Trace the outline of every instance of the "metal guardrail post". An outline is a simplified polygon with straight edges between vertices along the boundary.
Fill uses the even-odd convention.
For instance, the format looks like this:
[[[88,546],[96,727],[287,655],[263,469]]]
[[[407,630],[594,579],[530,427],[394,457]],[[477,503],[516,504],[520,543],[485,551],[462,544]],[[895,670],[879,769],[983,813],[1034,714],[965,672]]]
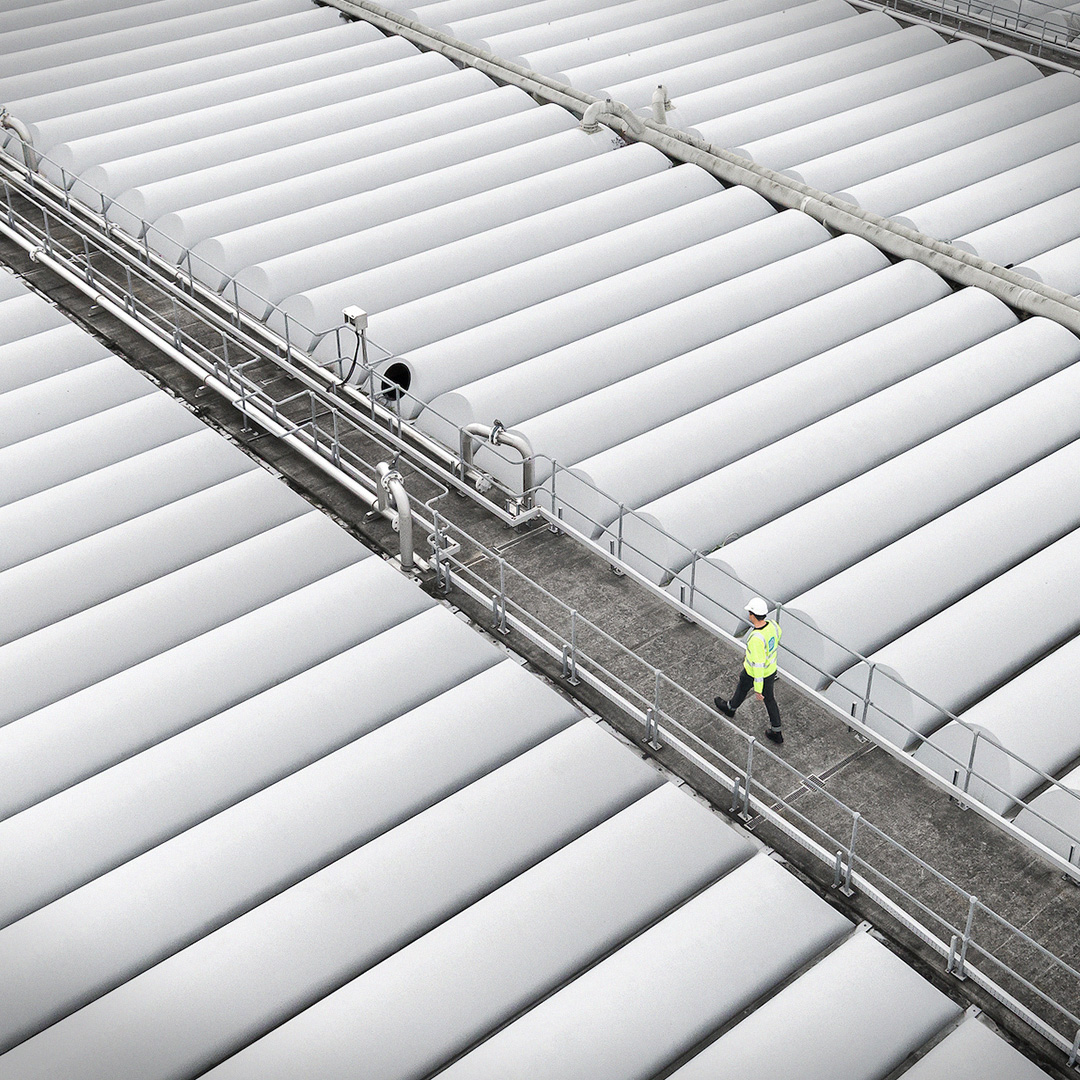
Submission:
[[[1073,1041],[1071,1051],[1067,1063],[1068,1067],[1073,1067],[1077,1065],[1078,1059],[1080,1059],[1080,1028],[1078,1028],[1076,1035]]]
[[[975,756],[980,734],[979,730],[975,730],[973,735],[971,748],[967,768],[966,766],[963,790],[965,796],[968,792],[969,786],[973,768]]]
[[[659,738],[658,717],[660,713],[659,701],[660,695],[661,671],[657,669],[655,674],[654,697],[653,705],[648,708],[646,714],[647,736],[647,745],[656,752],[663,748]]]
[[[853,814],[851,835],[847,854],[846,867],[844,875],[844,882],[839,891],[849,897],[853,896],[855,891],[851,885],[856,844],[859,823],[861,819],[861,813],[856,810]]]
[[[613,559],[622,560],[623,538],[623,528],[626,509],[625,505],[620,502],[617,526],[617,539],[609,541],[609,550]],[[624,576],[624,572],[615,562],[609,565],[611,570],[616,576]]]
[[[871,694],[876,665],[872,663],[870,663],[866,689],[864,694],[862,716],[861,720],[864,725],[866,724],[871,700]]]
[[[562,651],[562,677],[571,685],[575,686],[581,684],[577,674],[577,658],[576,639],[578,614],[575,608],[570,610],[571,622],[570,641],[564,644]]]
[[[949,964],[947,968],[958,980],[962,981],[967,978],[965,968],[967,951],[972,937],[972,930],[976,908],[978,903],[977,896],[970,895],[966,922],[958,954],[956,950],[957,939],[954,934],[950,946]]]
[[[559,468],[558,461],[552,460],[550,480],[551,482],[551,506],[552,514],[556,517],[560,516],[558,508],[556,490],[556,480]],[[558,534],[559,530],[553,519],[548,525],[548,531]]]
[[[505,559],[499,558],[499,594],[493,598],[493,608],[494,630],[504,636],[509,635],[510,631],[507,622],[507,600],[505,588]]]
[[[753,770],[754,752],[757,742],[756,738],[751,737],[748,744],[747,762],[745,772],[745,786],[743,794],[742,810],[739,816],[744,822],[750,818],[750,799]]]

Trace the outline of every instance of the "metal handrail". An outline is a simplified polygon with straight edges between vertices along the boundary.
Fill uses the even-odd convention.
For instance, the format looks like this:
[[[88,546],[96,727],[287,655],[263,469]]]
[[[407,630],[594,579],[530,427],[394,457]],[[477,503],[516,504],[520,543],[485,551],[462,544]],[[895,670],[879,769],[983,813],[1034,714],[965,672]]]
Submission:
[[[1075,13],[1038,0],[1021,0],[1015,5],[1004,5],[988,0],[868,0],[860,0],[863,6],[887,10],[900,10],[901,5],[925,12],[931,18],[936,17],[939,25],[944,25],[944,20],[949,19],[985,28],[988,42],[991,32],[1008,34],[1032,54],[1041,58],[1045,49],[1080,61],[1080,20]],[[1064,28],[1051,21],[1052,13],[1063,13]],[[1041,9],[1043,13],[1025,14],[1025,9]],[[1075,23],[1075,27],[1070,25],[1070,17]]]

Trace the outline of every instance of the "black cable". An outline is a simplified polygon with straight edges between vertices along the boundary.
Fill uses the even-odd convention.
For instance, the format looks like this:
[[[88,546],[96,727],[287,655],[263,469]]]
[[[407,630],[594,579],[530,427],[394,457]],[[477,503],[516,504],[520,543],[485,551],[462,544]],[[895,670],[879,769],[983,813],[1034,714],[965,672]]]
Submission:
[[[358,330],[355,351],[351,366],[348,373],[343,380],[347,385],[351,380],[357,366],[361,345],[361,336]]]

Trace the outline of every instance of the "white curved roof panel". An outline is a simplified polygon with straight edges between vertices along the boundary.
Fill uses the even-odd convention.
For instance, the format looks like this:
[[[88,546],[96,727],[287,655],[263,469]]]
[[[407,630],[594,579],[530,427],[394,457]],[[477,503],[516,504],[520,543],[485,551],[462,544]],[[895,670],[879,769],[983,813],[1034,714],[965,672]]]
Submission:
[[[193,433],[56,485],[0,507],[0,570],[6,570],[192,494],[238,476],[255,467],[255,463],[243,453],[222,455],[215,444],[220,441],[207,431]]]
[[[716,191],[710,181],[670,167],[668,160],[650,148],[627,147],[624,151],[572,165],[501,190],[496,198],[473,198],[453,208],[464,212],[448,215],[432,211],[373,230],[372,239],[384,241],[364,246],[361,261],[372,265],[340,279],[286,296],[267,323],[282,330],[284,313],[316,331],[334,326],[343,306],[366,294],[365,283],[373,278],[380,283],[400,278],[419,284],[429,272],[433,292],[603,234],[681,204],[691,193]],[[259,286],[260,268],[250,268],[236,279]],[[423,297],[411,289],[402,303]]]
[[[951,777],[954,772],[971,795],[1003,814],[1013,809],[1017,800],[1026,799],[1046,782],[1040,772],[1053,775],[1068,774],[1068,767],[1080,757],[1080,734],[1069,711],[1054,704],[1067,700],[1075,685],[1080,639],[1074,638],[962,713],[965,726],[950,721],[916,751],[916,757],[938,772]],[[1067,789],[1053,792],[1060,803],[1074,802],[1080,812],[1080,802]],[[1032,824],[1038,823],[1035,803],[1025,818]],[[967,778],[966,767],[970,759],[977,774]],[[1034,767],[1028,769],[1017,757]]]
[[[112,131],[70,139],[52,146],[42,165],[42,173],[57,183],[66,182],[67,186],[90,166],[135,154],[167,148],[217,135],[230,135],[236,152],[245,149],[245,137],[236,133],[257,124],[284,120],[295,124],[299,115],[414,81],[425,70],[434,75],[438,69],[446,70],[448,62],[433,56],[420,56],[412,46],[400,39],[381,39],[356,48],[367,51],[367,66],[267,92],[252,99],[221,103],[173,118],[167,125],[150,118]]]
[[[656,212],[636,222],[503,269],[393,307],[383,307],[369,317],[369,330],[374,340],[399,352],[446,338],[543,301],[614,277],[617,288],[632,289],[633,276],[621,276],[638,267],[657,278],[673,276],[676,269],[664,270],[658,260],[703,245],[734,230],[776,213],[765,200],[745,189],[721,189],[718,181],[707,196],[693,199],[665,212]],[[672,181],[685,179],[695,186],[700,170],[671,170],[661,176]]]
[[[1080,80],[1066,73],[1058,73],[1042,79],[1033,65],[1027,66],[1030,78],[1017,86],[960,108],[956,108],[810,160],[795,164],[785,171],[794,178],[823,190],[834,191],[848,189],[904,168],[918,166],[922,161],[1059,110],[1080,101]]]
[[[1057,324],[1035,319],[1002,332],[806,428],[642,507],[638,517],[628,521],[623,535],[635,550],[627,557],[657,581],[663,578],[665,569],[678,572],[689,562],[684,553],[649,529],[650,520],[662,523],[672,535],[685,538],[691,548],[708,552],[733,533],[743,534],[1030,386],[1080,359],[1080,342]],[[751,490],[761,493],[753,502],[738,498],[737,492]],[[723,506],[722,517],[703,509]],[[1015,362],[1021,353],[1027,362]]]
[[[469,80],[454,80],[462,96],[331,134],[180,174],[151,179],[116,193],[108,209],[108,217],[133,235],[141,235],[145,223],[155,223],[167,212],[175,212],[303,175],[322,175],[334,167],[366,159],[372,172],[381,165],[380,182],[389,183],[416,173],[415,159],[433,154],[446,164],[469,152],[471,143],[488,132],[500,132],[510,145],[526,128],[514,123],[512,118],[533,109],[535,103],[522,92],[511,87],[493,89],[479,82],[477,94],[465,94]],[[88,185],[112,191],[127,181],[116,176],[100,176],[91,168],[85,178]],[[240,220],[231,213],[227,219],[230,228],[238,227]],[[354,191],[360,190],[360,176],[354,178]],[[103,171],[116,169],[116,165],[106,165]]]
[[[104,194],[107,201],[125,196],[129,190],[161,181],[177,180],[190,173],[195,175],[236,162],[252,162],[256,169],[267,155],[273,155],[267,181],[300,175],[294,155],[310,151],[312,168],[342,164],[368,146],[373,154],[402,145],[423,132],[424,117],[408,117],[409,113],[430,109],[490,88],[488,81],[448,68],[441,57],[426,53],[403,61],[412,71],[412,81],[276,119],[245,125],[242,140],[231,130],[92,165],[72,186],[74,196],[99,208]],[[187,206],[183,196],[167,208]],[[421,125],[418,132],[411,125],[419,118]],[[211,185],[211,197],[222,193]],[[248,177],[258,181],[259,172]]]
[[[847,920],[806,890],[792,890],[787,874],[761,853],[734,870],[450,1066],[444,1073],[448,1080],[476,1080],[515,1075],[525,1062],[533,1080],[626,1080],[654,1075],[761,996],[769,986],[793,973],[833,945],[851,928]]]
[[[742,1080],[750,1076],[781,1080],[827,1080],[841,1076],[848,1080],[876,1080],[889,1074],[960,1015],[959,1007],[916,975],[910,968],[868,933],[857,933],[671,1075],[677,1080]]]
[[[255,470],[175,501],[129,521],[67,545],[0,574],[0,645],[11,642],[210,556],[308,512],[308,504],[261,470]]]
[[[793,619],[784,626],[784,669],[819,688],[858,659],[849,650],[868,655],[1080,525],[1080,489],[1071,493],[1080,461],[1080,443],[1075,441],[799,595],[784,602]],[[999,544],[985,544],[986,536],[1000,536]]]
[[[256,1076],[285,1077],[309,1068],[328,1078],[349,1076],[361,1069],[388,1080],[421,1076],[446,1062],[600,956],[617,947],[690,896],[752,856],[753,847],[735,836],[710,813],[667,786],[652,792],[353,981],[209,1074],[217,1078]],[[678,851],[671,847],[672,836],[680,835]]]
[[[912,124],[925,117],[960,108],[996,95],[1039,77],[1034,65],[1017,57],[1010,57],[998,63],[989,63],[990,56],[984,52],[984,61],[904,90],[804,123],[792,124],[781,102],[770,103],[775,133],[769,134],[764,126],[754,126],[752,139],[736,151],[769,169],[782,170],[804,161],[822,156]],[[969,50],[965,59],[970,61],[976,58]],[[941,54],[939,50],[928,55],[933,58]]]
[[[1080,237],[1024,261],[1024,265],[1016,267],[1016,272],[1053,286],[1068,294],[1080,296]]]
[[[49,43],[47,33],[45,43],[5,54],[4,69],[6,76],[19,75],[89,60],[96,60],[168,42],[174,42],[224,29],[244,27],[261,19],[300,13],[306,8],[301,0],[251,0],[245,3],[215,4],[202,12],[193,8],[184,13],[184,0],[159,0],[170,5],[171,18],[95,34],[87,37]],[[115,65],[105,65],[100,69],[114,74],[120,73]],[[156,6],[144,4],[140,8],[147,9]]]
[[[1039,1080],[1044,1074],[1021,1054],[977,1019],[969,1016],[959,1026],[918,1061],[904,1075],[910,1080]]]
[[[64,324],[0,346],[0,395],[55,375],[59,375],[102,359],[109,354],[105,346],[71,324]]]
[[[239,272],[274,259],[355,236],[380,225],[488,192],[495,199],[497,190],[580,158],[576,131],[570,130],[565,112],[550,105],[518,116],[484,134],[486,139],[464,150],[429,145],[426,155],[413,155],[412,168],[397,182],[381,160],[350,163],[200,207],[161,218],[160,227],[178,247],[190,248],[193,270],[212,287],[220,289]],[[221,232],[222,225],[251,221],[243,227]],[[352,264],[339,259],[338,265],[350,269]]]
[[[613,57],[602,65],[598,63],[571,74],[574,85],[592,92],[596,89],[641,111],[648,107],[659,80],[664,79],[681,88],[670,115],[673,124],[680,122],[680,96],[706,90],[816,57],[894,32],[897,24],[881,12],[858,13],[847,5],[823,8],[812,2],[770,11],[767,4],[760,14],[747,12],[748,17],[718,31],[692,39],[691,60],[669,70],[663,66],[650,75],[635,75],[643,67],[653,68],[656,59],[642,65],[636,55],[624,58]],[[653,49],[644,55],[653,57]]]
[[[708,245],[706,264],[694,275],[652,285],[640,278],[637,290],[616,296],[610,283],[528,308],[512,316],[419,349],[402,357],[421,398],[433,402],[439,394],[458,388],[466,400],[480,379],[505,376],[528,386],[532,405],[548,409],[622,379],[775,313],[797,298],[811,296],[881,268],[884,259],[868,245],[850,236],[828,240],[828,233],[804,216],[785,212],[738,230]],[[573,314],[573,325],[552,325],[546,318],[560,307]],[[685,261],[690,269],[701,253],[691,251]],[[494,355],[472,351],[479,346],[498,350]],[[607,306],[593,309],[594,296]],[[850,256],[846,260],[833,257],[842,251]],[[441,367],[438,357],[450,358]]]
[[[618,514],[618,503],[637,507],[761,447],[924,367],[976,340],[1008,325],[1003,308],[982,293],[963,291],[953,300],[942,280],[923,267],[903,262],[868,275],[586,397],[517,425],[573,474],[560,474],[558,496],[570,519],[580,513],[582,529],[596,534]],[[721,445],[708,434],[719,429],[728,433]]]
[[[153,384],[111,355],[90,363],[9,391],[0,398],[0,447],[5,447],[154,392]],[[13,299],[0,306],[0,322],[6,317],[18,317],[10,309],[25,302]],[[43,305],[43,318],[51,323],[61,313]],[[36,338],[41,321],[35,320],[33,333]],[[25,299],[40,304],[40,300],[34,296]]]
[[[283,9],[286,13],[251,19],[252,15],[263,15],[257,5],[262,0],[252,0],[221,30],[199,23],[190,27],[191,36],[75,60],[50,59],[47,53],[39,59],[42,66],[14,75],[0,75],[0,100],[6,102],[55,94],[67,104],[71,89],[78,87],[81,95],[78,104],[88,107],[95,103],[107,103],[115,98],[116,91],[109,88],[112,83],[132,75],[152,80],[155,72],[188,62],[210,60],[267,42],[284,40],[340,24],[339,16],[330,9],[315,9],[293,4]],[[170,76],[164,73],[161,85],[167,85]],[[225,59],[222,66],[227,69],[230,61]]]
[[[1002,265],[1011,267],[1050,251],[1080,237],[1080,189],[1076,189],[1003,217],[954,239],[953,244]]]
[[[940,708],[958,713],[1017,675],[1047,652],[1080,632],[1080,616],[1071,605],[1059,603],[1060,597],[1074,595],[1080,532],[1073,531],[869,656],[867,661],[876,665],[880,688],[867,715],[867,724],[905,749],[919,745],[916,755],[935,764],[941,760],[913,732],[928,736],[949,721]],[[826,692],[846,713],[856,701],[861,708],[868,667],[862,662],[839,677]],[[1008,616],[1022,609],[1039,613],[1020,635],[1015,633]],[[943,646],[945,641],[965,640],[967,648],[961,651]],[[931,705],[906,687],[912,687],[936,704]],[[946,762],[950,780],[955,767]],[[962,730],[960,737],[970,742],[970,735]]]
[[[166,726],[165,709],[157,709],[158,741],[141,750],[137,742],[128,745],[124,759],[0,822],[0,846],[6,866],[19,867],[17,885],[5,895],[2,922],[10,921],[14,913],[27,914],[155,846],[164,836],[173,836],[318,759],[498,664],[499,658],[474,631],[438,607],[430,607],[417,589],[376,587],[372,562],[365,572],[335,582],[344,593],[368,598],[339,640],[323,642],[326,658],[277,683],[254,693],[229,708],[180,729]],[[381,672],[410,650],[447,653],[442,663],[418,665],[406,681],[381,678]],[[45,761],[38,762],[43,780],[48,770]],[[375,599],[381,604],[378,613],[370,609]],[[147,793],[153,791],[153,804],[146,805]],[[140,722],[145,734],[152,720]]]
[[[561,273],[593,274],[586,261],[569,258],[571,252],[607,253],[602,258],[617,258],[622,254],[618,239],[651,232],[650,221],[682,207],[693,213],[693,207],[719,191],[722,186],[710,175],[688,164],[662,170],[601,193],[538,213],[372,269],[354,278],[355,296],[363,297],[375,314],[485,277],[496,282],[495,272],[505,269],[515,273],[545,257],[550,257]],[[540,281],[539,288],[553,288],[550,284]],[[759,204],[772,212],[763,199]]]
[[[35,148],[46,155],[58,144],[153,121],[162,121],[221,104],[254,99],[273,91],[334,75],[343,75],[366,63],[371,51],[365,47],[382,39],[368,24],[354,24],[259,47],[260,63],[252,70],[229,75],[226,71],[203,71],[199,79],[186,86],[173,87],[147,86],[133,98],[51,116],[35,109],[33,101],[8,104],[9,111],[27,123]],[[307,48],[284,49],[295,40],[306,44]]]

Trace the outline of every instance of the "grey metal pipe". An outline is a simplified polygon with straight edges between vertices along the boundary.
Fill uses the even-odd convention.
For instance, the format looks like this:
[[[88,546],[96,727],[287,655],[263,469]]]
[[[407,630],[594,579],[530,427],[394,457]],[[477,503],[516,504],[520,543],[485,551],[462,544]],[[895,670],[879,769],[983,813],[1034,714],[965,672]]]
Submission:
[[[675,108],[665,85],[659,84],[653,93],[651,104],[653,121],[665,125],[667,112]]]
[[[594,97],[429,27],[400,16],[368,0],[326,0],[331,6],[398,34],[424,48],[431,49],[564,107],[581,116],[593,105],[599,104],[589,120],[602,121],[622,136],[645,142],[678,161],[697,164],[725,183],[745,185],[777,205],[801,210],[836,232],[857,234],[894,257],[919,261],[956,285],[981,287],[1016,310],[1052,319],[1080,336],[1080,300],[890,220],[847,203],[671,127],[638,117],[624,104]]]
[[[527,437],[520,433],[508,430],[496,419],[491,426],[478,423],[469,424],[462,428],[460,440],[461,458],[466,469],[473,465],[473,439],[483,439],[496,446],[505,445],[517,450],[522,458],[522,488],[523,494],[522,509],[530,509],[533,505],[533,491],[535,484],[535,457],[532,446]]]
[[[12,115],[5,109],[0,109],[0,127],[6,128],[14,132],[21,142],[24,159],[27,168],[32,172],[37,172],[40,158],[34,148],[32,135],[26,124]]]
[[[376,465],[377,483],[377,498],[376,511],[388,515],[391,501],[396,515],[393,519],[393,526],[399,534],[400,560],[402,571],[412,572],[415,564],[413,546],[413,519],[410,499],[405,487],[402,475],[385,462],[381,462]]]
[[[613,102],[611,98],[596,98],[588,105],[583,114],[580,125],[581,130],[589,134],[597,133],[600,129],[599,118],[607,113],[623,121],[635,137],[644,138],[644,127],[636,115],[628,111],[624,113],[616,110],[617,103]]]

